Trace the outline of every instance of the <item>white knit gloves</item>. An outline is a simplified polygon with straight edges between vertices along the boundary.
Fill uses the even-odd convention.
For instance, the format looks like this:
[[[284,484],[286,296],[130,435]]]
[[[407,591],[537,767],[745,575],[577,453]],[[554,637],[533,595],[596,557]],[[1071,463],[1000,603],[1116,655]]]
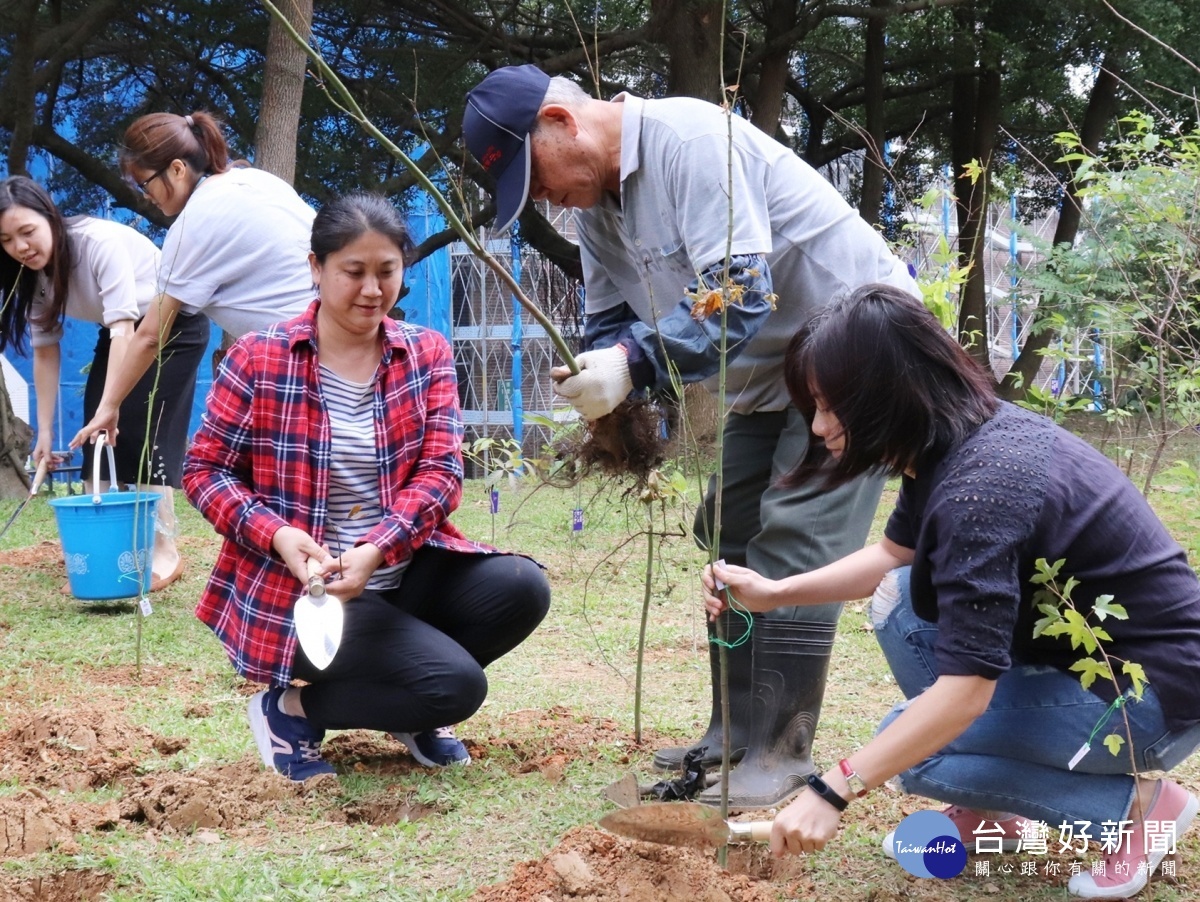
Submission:
[[[578,375],[571,375],[569,369],[562,367],[555,368],[550,374],[556,381],[554,387],[555,393],[569,401],[576,411],[590,421],[611,413],[633,390],[625,348],[618,346],[586,352],[575,357],[581,371]]]

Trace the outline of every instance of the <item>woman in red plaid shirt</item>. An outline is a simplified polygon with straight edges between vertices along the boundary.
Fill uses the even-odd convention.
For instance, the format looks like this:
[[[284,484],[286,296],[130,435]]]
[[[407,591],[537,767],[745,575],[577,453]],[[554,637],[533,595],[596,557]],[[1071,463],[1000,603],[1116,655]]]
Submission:
[[[535,562],[467,540],[447,519],[462,497],[461,424],[451,345],[437,332],[387,318],[400,293],[410,236],[393,206],[377,195],[351,195],[328,204],[314,219],[310,263],[320,296],[301,316],[242,338],[229,350],[213,383],[202,425],[187,456],[183,485],[189,499],[226,539],[196,612],[216,632],[240,675],[272,686],[250,699],[249,719],[264,764],[297,781],[334,770],[319,754],[325,729],[372,728],[395,735],[426,767],[469,762],[467,750],[447,726],[472,716],[486,697],[485,667],[520,643],[542,620],[550,604],[547,581]],[[317,669],[298,645],[292,610],[305,585],[309,558],[318,560],[334,594],[346,602],[341,646],[326,670]],[[293,679],[308,681],[303,688],[288,687]]]

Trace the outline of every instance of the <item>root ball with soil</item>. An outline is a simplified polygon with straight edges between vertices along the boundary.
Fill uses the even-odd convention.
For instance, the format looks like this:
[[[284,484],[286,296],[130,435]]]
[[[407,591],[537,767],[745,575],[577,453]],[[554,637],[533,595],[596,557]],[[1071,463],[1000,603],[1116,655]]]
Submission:
[[[568,431],[560,436],[553,445],[557,459],[575,462],[566,478],[572,484],[594,474],[609,476],[633,476],[638,491],[645,485],[650,474],[665,458],[668,441],[663,434],[663,415],[657,401],[643,398],[631,398],[624,401],[611,413],[596,420],[582,422],[582,428]]]

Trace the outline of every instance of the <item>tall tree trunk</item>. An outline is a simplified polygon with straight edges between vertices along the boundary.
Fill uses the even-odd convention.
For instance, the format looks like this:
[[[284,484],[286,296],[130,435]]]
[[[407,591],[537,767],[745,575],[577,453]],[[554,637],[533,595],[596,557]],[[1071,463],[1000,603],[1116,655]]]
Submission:
[[[951,150],[955,181],[960,266],[971,268],[961,291],[957,338],[973,357],[990,370],[986,280],[981,251],[986,231],[988,177],[995,145],[1000,113],[1001,75],[997,65],[976,64],[975,21],[970,9],[956,10],[957,27],[954,50],[956,71],[952,86]],[[978,161],[981,173],[972,184],[966,170],[973,161]]]
[[[39,0],[25,0],[19,12],[17,32],[14,36],[11,63],[1,85],[11,114],[10,140],[6,155],[7,175],[28,175],[28,155],[32,140],[36,111],[34,79],[37,39],[36,28]],[[24,469],[24,463],[31,449],[32,429],[15,415],[7,387],[0,371],[0,497],[15,498],[27,494],[29,485]]]
[[[986,281],[987,274],[983,264],[983,246],[986,234],[990,172],[999,123],[1001,82],[999,69],[989,68],[979,73],[974,124],[973,157],[980,165],[980,174],[973,184],[969,184],[966,217],[961,223],[959,237],[960,259],[974,262],[961,293],[958,329],[959,340],[973,357],[990,371]]]
[[[752,105],[751,123],[768,135],[775,136],[782,115],[784,94],[790,73],[791,47],[784,47],[771,52],[762,61]],[[796,24],[796,0],[772,0],[765,14],[765,22],[768,34],[787,34]]]
[[[863,162],[862,188],[859,205],[859,215],[872,226],[879,222],[885,184],[886,168],[884,149],[886,140],[884,122],[884,72],[886,53],[886,21],[881,15],[867,18],[864,60],[864,94],[866,146]],[[889,6],[890,0],[871,0],[871,7],[880,8]]]
[[[0,498],[15,498],[27,495],[30,483],[24,465],[32,447],[33,432],[30,426],[18,419],[13,409],[11,399],[0,375]]]
[[[1122,51],[1110,51],[1106,55],[1091,89],[1079,136],[1083,149],[1095,154],[1117,111],[1118,91],[1124,66],[1124,55]],[[1044,359],[1044,352],[1057,336],[1056,330],[1047,327],[1032,330],[1013,365],[1002,381],[1000,392],[1003,397],[1012,400],[1023,396],[1034,381]],[[1078,197],[1079,186],[1074,177],[1077,164],[1071,164],[1063,195],[1060,212],[1053,239],[1054,246],[1073,243],[1080,225],[1082,212]],[[1044,317],[1040,311],[1034,314],[1039,323]]]
[[[7,152],[7,174],[28,174],[28,156],[34,124],[35,108],[34,70],[36,62],[36,19],[41,0],[24,0],[18,19],[18,32],[14,37],[11,64],[3,85],[13,112],[10,142]]]
[[[723,99],[723,73],[721,69],[721,30],[724,5],[718,0],[652,0],[649,30],[652,40],[661,41],[668,53],[668,77],[667,94],[671,96],[691,96],[719,104]]]
[[[281,24],[272,16],[269,28],[261,97],[255,134],[255,167],[277,176],[290,184],[294,183],[298,134],[307,58],[305,52],[294,43]],[[277,5],[297,32],[307,39],[311,34],[313,0],[281,0]],[[224,355],[238,337],[225,331],[219,349],[213,352],[212,366],[214,373]]]
[[[280,23],[271,18],[264,69],[263,87],[255,136],[255,166],[292,183],[295,175],[297,140],[305,73],[306,55],[289,37]],[[314,0],[284,0],[278,5],[293,27],[306,38],[310,35]]]

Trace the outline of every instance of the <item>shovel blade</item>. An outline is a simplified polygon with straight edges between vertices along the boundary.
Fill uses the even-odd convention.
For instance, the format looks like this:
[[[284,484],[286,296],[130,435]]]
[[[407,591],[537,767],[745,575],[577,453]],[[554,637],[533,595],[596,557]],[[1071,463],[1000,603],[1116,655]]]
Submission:
[[[673,802],[641,805],[611,812],[600,819],[600,825],[611,832],[641,841],[703,849],[720,847],[729,841],[730,831],[726,822],[720,818],[718,810],[698,803],[684,802]]]
[[[341,601],[327,592],[318,598],[305,593],[296,601],[293,612],[298,640],[309,661],[319,670],[325,670],[332,661],[340,645],[343,626],[343,613]]]

